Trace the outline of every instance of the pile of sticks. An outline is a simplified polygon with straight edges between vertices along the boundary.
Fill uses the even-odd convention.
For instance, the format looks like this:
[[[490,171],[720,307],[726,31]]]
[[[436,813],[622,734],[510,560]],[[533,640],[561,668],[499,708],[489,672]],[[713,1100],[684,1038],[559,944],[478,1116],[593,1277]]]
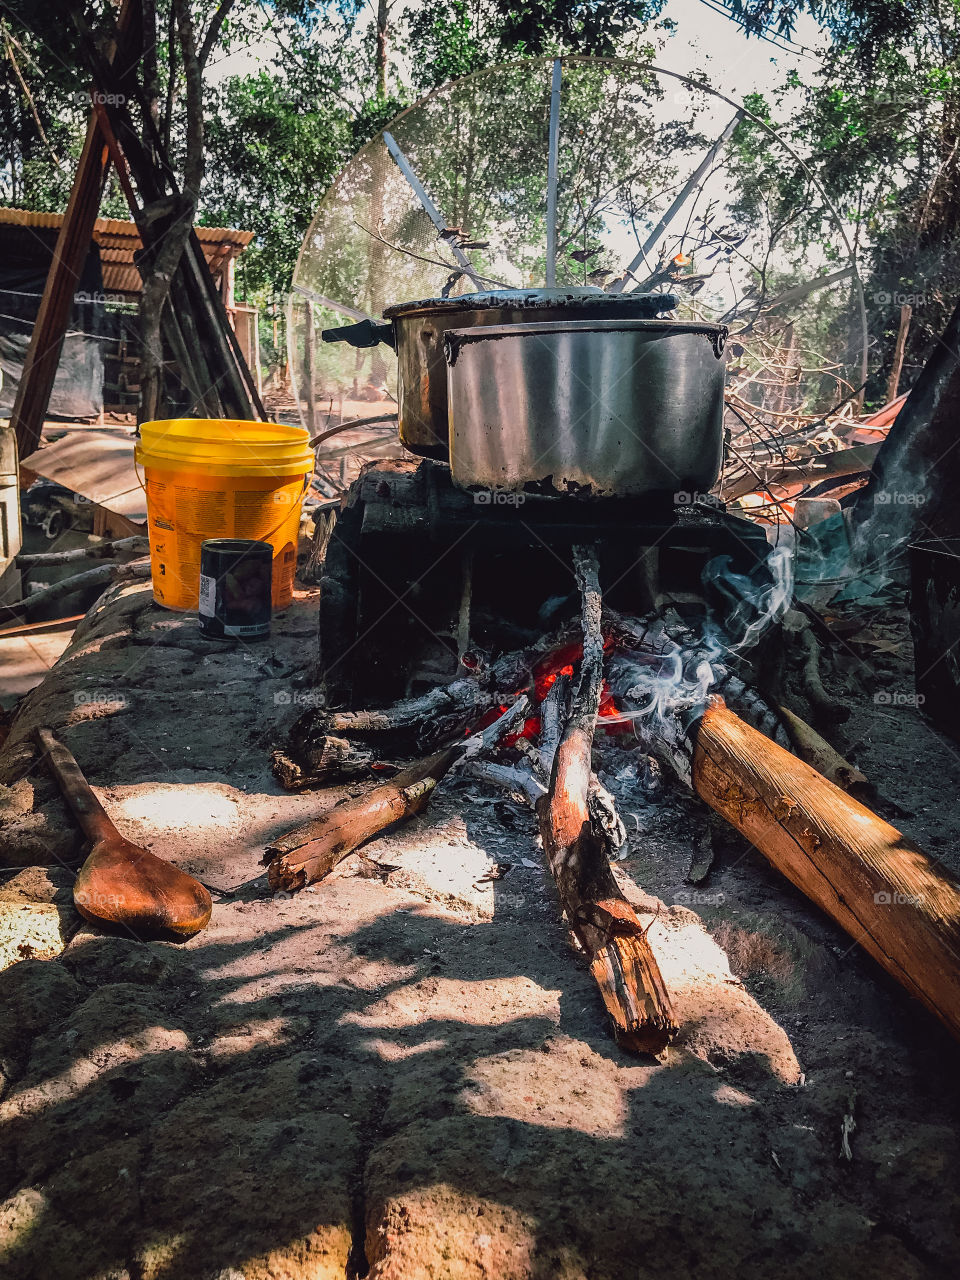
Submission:
[[[683,673],[703,670],[702,652],[691,637],[674,638],[660,620],[630,620],[603,612],[595,550],[575,546],[572,559],[582,601],[577,643],[569,629],[534,649],[506,655],[485,671],[380,711],[313,711],[300,719],[292,738],[295,754],[275,757],[277,776],[291,786],[317,785],[379,771],[393,776],[269,845],[264,856],[271,888],[294,891],[326,876],[342,858],[394,823],[421,811],[444,778],[461,770],[526,796],[536,811],[544,851],[566,920],[590,967],[619,1043],[633,1052],[659,1053],[679,1031],[676,1015],[645,929],[617,885],[609,859],[625,838],[615,805],[592,769],[594,737],[607,672],[623,718],[631,720],[644,749],[664,761],[694,793],[744,833],[764,856],[835,920],[894,977],[960,1037],[960,888],[897,831],[786,748],[790,740],[781,722],[759,697],[717,665],[713,679],[744,714],[740,715]],[[653,714],[644,701],[644,672],[679,671],[677,695]],[[413,747],[438,746],[444,747],[399,772],[397,761]],[[552,667],[558,674],[545,692],[537,673]],[[538,729],[538,746],[515,730]],[[575,683],[563,674],[579,667]]]

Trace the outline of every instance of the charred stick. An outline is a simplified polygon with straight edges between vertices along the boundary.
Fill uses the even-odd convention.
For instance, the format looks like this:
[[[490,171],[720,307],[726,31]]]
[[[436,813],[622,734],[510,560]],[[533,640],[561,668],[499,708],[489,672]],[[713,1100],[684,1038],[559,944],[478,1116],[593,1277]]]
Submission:
[[[305,766],[282,751],[273,752],[272,766],[275,777],[286,790],[298,790],[368,776],[375,770],[384,770],[383,776],[388,776],[400,767],[384,759],[373,748],[331,735],[316,739],[309,766]]]
[[[832,699],[823,686],[819,665],[820,654],[821,650],[819,644],[810,628],[805,628],[799,632],[797,637],[803,653],[801,673],[803,691],[808,701],[815,720],[825,727],[833,727],[847,720],[850,715],[850,709]]]
[[[603,683],[603,643],[597,555],[593,549],[574,547],[574,565],[582,600],[583,659],[577,691],[554,758],[549,792],[536,804],[544,848],[568,922],[587,956],[620,1043],[636,1052],[660,1052],[679,1029],[662,976],[640,921],[619,890],[608,861],[605,842],[594,826],[588,804],[593,736]]]
[[[568,676],[558,674],[541,705],[540,757],[544,775],[549,778],[552,772],[554,760],[561,736],[566,712],[566,706],[570,683]]]
[[[533,808],[545,793],[546,789],[530,770],[526,770],[479,759],[468,762],[464,771],[481,781],[506,789],[512,793],[523,797]]]

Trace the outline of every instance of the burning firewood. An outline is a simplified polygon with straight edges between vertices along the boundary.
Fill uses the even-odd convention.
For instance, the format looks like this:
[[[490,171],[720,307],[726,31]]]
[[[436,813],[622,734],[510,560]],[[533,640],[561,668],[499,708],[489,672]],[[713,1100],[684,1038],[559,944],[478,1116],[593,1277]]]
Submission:
[[[268,883],[272,889],[294,891],[323,878],[345,857],[371,838],[397,822],[415,815],[425,808],[441,779],[457,763],[474,758],[492,747],[526,716],[529,706],[528,698],[522,694],[494,723],[443,751],[396,774],[392,779],[373,788],[360,797],[336,805],[322,816],[285,834],[266,848],[263,861],[268,868]]]
[[[488,665],[478,656],[474,673],[381,709],[348,710],[312,708],[302,714],[293,725],[287,749],[274,754],[273,765],[276,778],[285,789],[297,790],[361,775],[373,766],[440,746],[502,702],[502,691],[512,692],[528,687],[532,672],[554,652],[561,652],[571,639],[568,627],[523,649],[509,652]]]
[[[553,760],[549,792],[536,803],[544,848],[567,919],[586,955],[620,1043],[636,1052],[661,1052],[679,1029],[663,979],[640,921],[620,891],[609,865],[605,836],[595,826],[588,803],[594,730],[602,693],[604,644],[601,628],[601,602],[596,553],[576,546],[573,559],[582,597],[583,658],[578,687]]]
[[[811,767],[740,718],[719,697],[710,695],[695,651],[690,659],[670,650],[664,631],[653,627],[645,652],[614,660],[613,681],[629,713],[649,749],[671,764],[682,780],[751,841],[762,854],[865,948],[883,967],[960,1037],[960,887],[896,830]]]

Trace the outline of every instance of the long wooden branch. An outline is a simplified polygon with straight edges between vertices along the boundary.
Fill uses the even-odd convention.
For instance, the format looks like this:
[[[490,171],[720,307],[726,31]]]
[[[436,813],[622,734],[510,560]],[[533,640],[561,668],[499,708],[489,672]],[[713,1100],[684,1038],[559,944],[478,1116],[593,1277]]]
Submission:
[[[603,678],[603,643],[597,557],[594,550],[574,547],[575,570],[582,597],[583,658],[578,687],[553,763],[550,790],[536,805],[544,848],[568,922],[584,950],[613,1024],[618,1043],[636,1052],[660,1053],[679,1029],[662,976],[639,918],[621,893],[609,865],[604,837],[595,828],[588,806],[594,726],[599,707]]]

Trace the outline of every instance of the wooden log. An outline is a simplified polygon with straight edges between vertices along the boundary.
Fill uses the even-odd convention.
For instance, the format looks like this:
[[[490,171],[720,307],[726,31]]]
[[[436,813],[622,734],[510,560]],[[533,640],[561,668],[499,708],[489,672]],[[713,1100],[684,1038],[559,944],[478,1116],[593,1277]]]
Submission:
[[[522,695],[490,726],[445,750],[398,773],[391,780],[373,788],[360,797],[336,805],[320,817],[290,831],[267,846],[263,859],[268,868],[268,882],[272,888],[295,891],[326,876],[341,860],[367,840],[395,823],[420,812],[427,804],[439,781],[456,763],[472,759],[493,746],[518,722],[522,722],[529,708],[529,699]]]
[[[698,795],[742,832],[777,869],[837,922],[859,944],[960,1039],[960,887],[898,831],[804,763],[744,723],[718,699],[710,703],[697,728],[693,760],[693,785]]]
[[[426,806],[438,782],[462,753],[458,746],[422,761],[361,796],[337,805],[319,818],[280,838],[266,849],[263,860],[268,868],[268,883],[273,890],[295,891],[323,878],[346,856],[372,837],[395,823],[418,813]]]
[[[679,1029],[666,988],[640,920],[620,891],[608,862],[605,837],[596,829],[588,806],[594,726],[599,706],[603,679],[603,638],[601,630],[601,606],[596,552],[574,547],[574,562],[583,600],[582,616],[584,656],[575,698],[554,758],[549,792],[536,804],[543,844],[567,920],[587,956],[593,977],[598,984],[619,1044],[635,1052],[657,1053],[663,1050]]]

